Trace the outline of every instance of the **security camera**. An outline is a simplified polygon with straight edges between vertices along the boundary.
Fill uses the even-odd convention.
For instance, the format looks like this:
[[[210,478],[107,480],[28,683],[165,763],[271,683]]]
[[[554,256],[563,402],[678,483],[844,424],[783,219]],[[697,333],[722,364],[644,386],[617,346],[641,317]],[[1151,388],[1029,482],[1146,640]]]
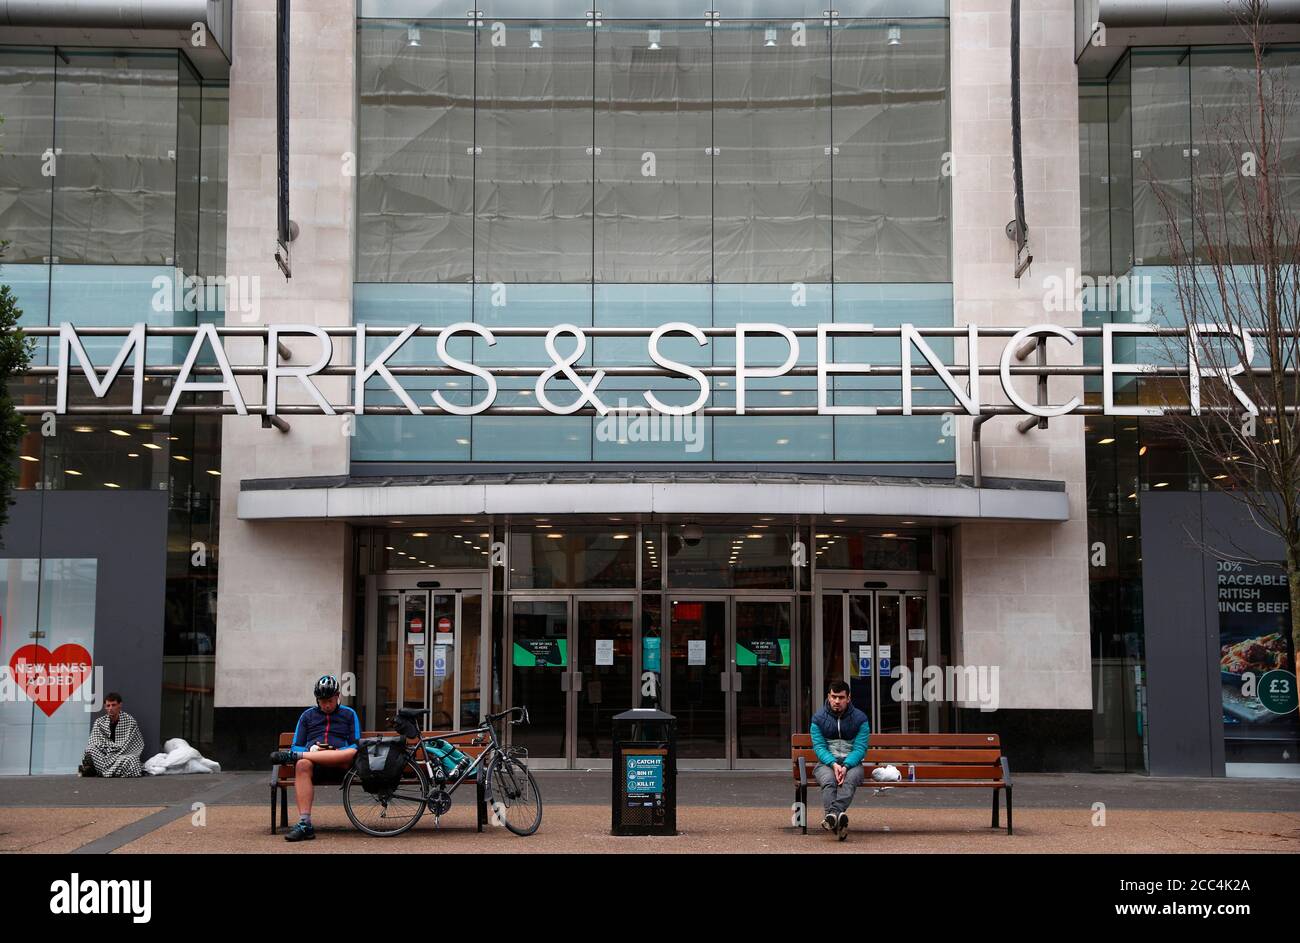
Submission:
[[[698,545],[703,537],[703,530],[699,525],[693,524],[689,524],[684,527],[682,531],[682,536],[686,545],[693,547]]]

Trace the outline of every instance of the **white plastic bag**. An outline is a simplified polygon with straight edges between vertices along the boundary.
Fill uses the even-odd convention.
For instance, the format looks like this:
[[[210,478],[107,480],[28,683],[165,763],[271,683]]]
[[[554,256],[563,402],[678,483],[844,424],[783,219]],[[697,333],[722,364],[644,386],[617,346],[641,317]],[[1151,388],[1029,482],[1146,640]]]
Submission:
[[[872,770],[871,776],[874,781],[881,782],[896,782],[900,781],[902,777],[900,771],[892,765],[887,765],[882,767],[877,767]]]
[[[146,772],[152,775],[163,775],[189,773],[213,773],[220,772],[220,766],[217,762],[205,758],[184,740],[178,737],[165,742],[163,746],[166,752],[157,754],[145,761],[143,765]]]

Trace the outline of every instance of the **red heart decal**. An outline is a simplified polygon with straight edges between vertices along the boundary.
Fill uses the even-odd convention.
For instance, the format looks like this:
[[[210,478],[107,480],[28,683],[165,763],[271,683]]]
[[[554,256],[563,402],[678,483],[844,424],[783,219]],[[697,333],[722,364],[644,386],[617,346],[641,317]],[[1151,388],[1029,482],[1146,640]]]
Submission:
[[[91,673],[93,664],[90,653],[80,644],[63,644],[52,652],[37,644],[26,645],[16,651],[10,661],[11,674],[26,693],[48,717],[79,689]]]

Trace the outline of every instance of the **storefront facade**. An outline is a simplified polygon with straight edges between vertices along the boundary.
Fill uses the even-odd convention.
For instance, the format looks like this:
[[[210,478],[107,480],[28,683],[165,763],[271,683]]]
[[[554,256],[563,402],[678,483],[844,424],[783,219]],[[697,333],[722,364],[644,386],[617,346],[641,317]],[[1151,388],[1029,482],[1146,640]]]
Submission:
[[[127,660],[103,641],[131,627],[105,623],[103,561],[115,553],[110,533],[61,541],[59,559],[98,560],[95,644],[109,685],[143,701],[147,737],[184,736],[229,766],[258,766],[324,672],[334,673],[371,729],[402,705],[428,709],[439,729],[474,723],[486,711],[527,704],[533,723],[514,730],[537,766],[589,768],[609,763],[610,717],[628,707],[657,704],[679,717],[680,754],[686,767],[747,769],[787,764],[790,734],[804,730],[830,679],[844,678],[879,732],[999,732],[1020,770],[1145,769],[1143,651],[1110,641],[1131,609],[1105,610],[1095,542],[1118,540],[1105,567],[1130,550],[1120,536],[1101,531],[1095,483],[1128,467],[1093,441],[1106,436],[1079,415],[1019,427],[1008,415],[977,425],[934,375],[907,381],[911,403],[944,412],[869,416],[902,400],[897,341],[840,338],[836,358],[878,368],[835,378],[821,411],[813,342],[804,340],[790,370],[774,375],[787,355],[781,335],[749,337],[748,414],[677,416],[636,409],[645,392],[680,408],[697,397],[690,375],[669,375],[648,356],[643,336],[667,322],[709,331],[706,343],[675,335],[662,344],[674,361],[700,372],[707,409],[736,406],[737,324],[1009,329],[1047,322],[1078,327],[1089,314],[1045,309],[1045,288],[1084,271],[1075,5],[1041,3],[1021,34],[1025,216],[1032,222],[1033,270],[1016,278],[1017,249],[1005,233],[1013,202],[1006,13],[963,1],[842,4],[835,14],[793,4],[504,3],[473,13],[439,0],[318,0],[293,7],[289,211],[297,228],[276,263],[275,0],[245,0],[232,10],[215,59],[187,54],[173,27],[133,59],[120,35],[83,62],[36,30],[0,48],[2,156],[81,158],[50,177],[1,163],[6,232],[18,232],[0,275],[20,293],[26,325],[478,327],[495,336],[414,339],[390,363],[419,405],[446,404],[440,414],[288,415],[283,429],[256,416],[60,417],[52,435],[32,418],[24,488],[46,509],[21,523],[33,547],[58,521],[65,491],[165,492],[166,552],[148,564],[160,655]],[[160,307],[157,276],[227,276],[217,305]],[[486,394],[484,377],[468,369],[401,374],[447,355],[494,371],[494,409],[466,414]],[[562,323],[587,332],[564,372],[537,332]],[[608,414],[564,413],[597,371]],[[1052,376],[1051,402],[1096,396],[1079,376]],[[283,336],[284,363],[310,363],[315,338]],[[346,375],[318,378],[333,403],[355,401]],[[182,342],[152,338],[150,362],[177,364]],[[367,404],[401,402],[379,376],[365,385]],[[964,340],[932,341],[947,363],[965,363]],[[28,404],[52,400],[51,377],[28,380]],[[1007,335],[979,340],[981,363],[996,363]],[[1095,355],[1061,344],[1052,363],[1077,366]],[[370,336],[364,351],[335,345],[335,364],[389,343]],[[264,380],[241,375],[249,402],[261,402]],[[310,404],[295,383],[280,386],[280,402]],[[149,380],[146,400],[165,402],[169,381]],[[987,403],[1003,395],[992,372],[980,386]],[[92,390],[75,377],[72,402],[90,402]],[[115,348],[100,339],[86,347],[101,362]],[[1031,376],[1014,383],[1027,400],[1039,394]]]

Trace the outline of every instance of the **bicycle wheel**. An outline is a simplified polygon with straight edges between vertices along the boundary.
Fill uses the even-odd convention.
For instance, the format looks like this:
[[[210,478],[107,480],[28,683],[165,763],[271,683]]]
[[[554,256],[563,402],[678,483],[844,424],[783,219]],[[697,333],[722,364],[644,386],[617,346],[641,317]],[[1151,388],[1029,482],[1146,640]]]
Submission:
[[[402,780],[394,790],[378,793],[367,793],[354,770],[349,770],[343,781],[344,803],[345,810],[352,824],[363,833],[378,837],[392,837],[403,833],[414,827],[425,811],[425,797],[427,793],[427,778],[424,769],[408,755],[403,769]]]
[[[493,761],[488,774],[486,799],[491,813],[514,834],[524,836],[533,834],[540,825],[542,814],[542,802],[536,782],[529,770],[516,758],[499,753]]]

